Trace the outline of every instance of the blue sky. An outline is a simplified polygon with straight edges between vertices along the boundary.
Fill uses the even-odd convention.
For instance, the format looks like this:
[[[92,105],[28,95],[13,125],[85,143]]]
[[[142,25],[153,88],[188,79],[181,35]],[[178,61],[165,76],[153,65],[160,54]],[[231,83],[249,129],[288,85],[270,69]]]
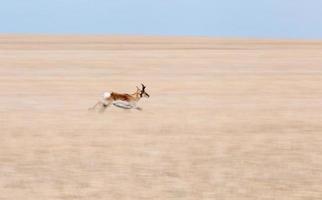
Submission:
[[[0,8],[0,33],[27,33],[50,34],[111,34],[134,35],[190,35],[224,37],[237,37],[278,38],[293,38],[322,39],[322,0],[6,0],[2,0]]]

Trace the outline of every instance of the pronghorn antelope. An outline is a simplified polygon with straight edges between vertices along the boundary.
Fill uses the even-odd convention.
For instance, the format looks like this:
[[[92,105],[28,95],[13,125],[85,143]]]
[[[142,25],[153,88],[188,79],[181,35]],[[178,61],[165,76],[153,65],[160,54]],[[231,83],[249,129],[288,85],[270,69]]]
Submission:
[[[137,90],[135,93],[131,94],[110,92],[104,92],[103,95],[102,99],[96,103],[93,107],[89,108],[89,110],[95,110],[96,106],[100,106],[100,112],[104,112],[106,108],[112,104],[115,106],[123,108],[128,109],[134,108],[141,111],[141,107],[137,107],[137,102],[143,97],[149,98],[151,96],[145,91],[146,85],[145,87],[142,83],[142,89],[136,86]]]

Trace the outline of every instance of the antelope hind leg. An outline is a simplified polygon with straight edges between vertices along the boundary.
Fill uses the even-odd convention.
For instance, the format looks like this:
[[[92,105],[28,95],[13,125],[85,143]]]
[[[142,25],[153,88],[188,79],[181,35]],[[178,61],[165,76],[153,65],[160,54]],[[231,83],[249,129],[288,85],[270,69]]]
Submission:
[[[87,110],[91,111],[95,110],[95,109],[99,104],[103,104],[101,103],[103,102],[99,101]]]
[[[103,113],[107,107],[111,105],[111,102],[106,103],[108,104],[102,103],[101,102],[101,107],[99,111],[101,113]]]

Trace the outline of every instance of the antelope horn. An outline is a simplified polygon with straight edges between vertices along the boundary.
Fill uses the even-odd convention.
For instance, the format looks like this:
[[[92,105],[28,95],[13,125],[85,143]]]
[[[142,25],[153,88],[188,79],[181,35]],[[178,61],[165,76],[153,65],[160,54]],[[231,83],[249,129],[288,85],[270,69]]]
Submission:
[[[147,86],[144,86],[141,82],[142,88],[143,91],[146,87]]]

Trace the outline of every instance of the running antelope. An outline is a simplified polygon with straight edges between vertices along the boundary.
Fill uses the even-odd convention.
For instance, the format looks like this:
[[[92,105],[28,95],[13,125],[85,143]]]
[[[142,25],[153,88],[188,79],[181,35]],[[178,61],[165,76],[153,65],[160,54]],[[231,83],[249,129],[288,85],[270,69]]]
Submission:
[[[100,112],[104,112],[106,108],[112,104],[115,106],[122,108],[129,109],[134,108],[138,110],[141,110],[141,108],[137,106],[138,101],[143,97],[149,98],[151,96],[145,91],[146,85],[145,87],[142,83],[142,89],[136,86],[137,90],[136,92],[132,94],[109,92],[104,92],[103,95],[102,99],[96,103],[93,107],[89,108],[89,110],[95,110],[97,106],[100,106]]]

